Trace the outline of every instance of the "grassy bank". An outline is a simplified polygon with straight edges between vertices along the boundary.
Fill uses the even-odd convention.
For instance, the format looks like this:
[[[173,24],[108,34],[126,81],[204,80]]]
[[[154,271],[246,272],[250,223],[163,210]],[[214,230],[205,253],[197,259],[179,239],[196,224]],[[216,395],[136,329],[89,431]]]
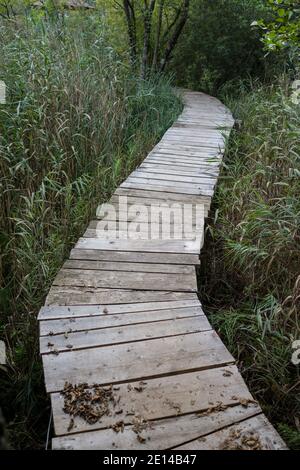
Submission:
[[[145,155],[172,122],[180,110],[180,103],[173,95],[169,84],[160,79],[145,83],[130,74],[126,60],[121,61],[109,44],[105,28],[97,16],[87,18],[74,16],[68,19],[31,17],[26,19],[0,22],[0,38],[1,48],[0,63],[1,79],[6,82],[8,90],[7,105],[0,105],[0,197],[1,201],[0,226],[1,263],[0,280],[0,338],[6,342],[8,357],[7,367],[0,371],[0,401],[8,428],[11,445],[16,448],[38,448],[44,445],[50,410],[44,390],[41,364],[38,353],[37,313],[56,274],[72,245],[81,234],[99,203],[107,199],[117,186]]]
[[[249,387],[261,404],[267,415],[291,448],[300,449],[300,380],[299,367],[292,364],[292,342],[300,339],[299,309],[300,289],[300,165],[300,119],[299,106],[292,103],[289,96],[292,89],[283,81],[274,87],[256,86],[244,91],[242,85],[236,98],[226,100],[239,122],[231,137],[221,178],[214,202],[215,210],[207,228],[207,245],[203,255],[200,282],[201,297],[205,302],[211,321],[237,360]]]

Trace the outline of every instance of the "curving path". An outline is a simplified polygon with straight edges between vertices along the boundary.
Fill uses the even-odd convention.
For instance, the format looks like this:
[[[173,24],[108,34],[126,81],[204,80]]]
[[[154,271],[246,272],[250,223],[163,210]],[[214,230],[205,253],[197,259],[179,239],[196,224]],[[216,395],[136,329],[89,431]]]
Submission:
[[[218,176],[226,140],[233,125],[232,115],[218,100],[205,94],[183,91],[185,109],[177,121],[143,162],[115,192],[111,199],[112,208],[101,217],[107,222],[105,237],[100,230],[99,219],[92,221],[83,237],[78,242],[55,280],[39,316],[40,332],[40,349],[43,361],[46,388],[51,397],[55,434],[52,444],[53,449],[149,449],[154,450],[177,449],[183,450],[208,449],[284,449],[285,445],[251,396],[236,366],[233,358],[207,320],[197,295],[196,269],[203,242],[204,224]],[[180,210],[185,209],[185,233],[175,239],[161,232],[160,219],[155,217],[157,206],[167,208],[174,204],[175,216],[171,220],[171,230],[180,228]],[[131,223],[129,236],[123,221],[128,209],[130,222],[139,222],[139,239],[131,239],[136,227]],[[119,239],[114,236],[114,213],[115,208]]]

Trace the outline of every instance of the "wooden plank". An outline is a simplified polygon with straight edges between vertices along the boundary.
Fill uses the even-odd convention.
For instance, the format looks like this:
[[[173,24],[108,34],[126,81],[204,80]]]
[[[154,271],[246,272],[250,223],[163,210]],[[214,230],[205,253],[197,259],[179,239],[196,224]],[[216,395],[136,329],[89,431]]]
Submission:
[[[199,165],[206,164],[206,162],[213,162],[217,165],[220,165],[222,161],[222,154],[216,151],[210,153],[199,153],[195,151],[180,150],[176,147],[169,147],[166,145],[149,155],[148,160],[150,156],[163,157],[163,156],[176,158],[180,159],[184,159],[187,161],[193,161]]]
[[[202,167],[211,167],[219,170],[220,165],[220,161],[214,157],[203,159],[201,161],[194,159],[196,158],[191,158],[187,156],[176,156],[164,154],[157,154],[152,156],[145,159],[143,163],[154,163],[152,164],[163,162],[168,165],[172,165],[174,163],[185,166],[187,163],[189,166],[194,166],[199,169],[202,169]]]
[[[152,203],[157,204],[161,204],[168,203],[171,207],[173,202],[176,202],[184,204],[186,203],[203,205],[207,205],[211,203],[211,198],[207,196],[203,196],[182,194],[176,194],[168,192],[167,191],[163,193],[151,190],[132,190],[119,187],[115,192],[111,199],[112,202],[118,202],[118,198],[115,196],[125,196],[133,198],[139,198],[135,200],[133,199],[127,201],[135,204],[134,200],[135,201],[140,204],[144,204],[148,203],[151,205]]]
[[[147,173],[141,170],[138,170],[131,175],[128,179],[128,182],[141,180],[141,182],[146,182],[150,185],[159,180],[159,185],[161,183],[170,185],[170,183],[184,183],[184,185],[198,185],[194,187],[200,186],[204,188],[213,189],[215,184],[211,182],[206,178],[197,177],[197,176],[192,177],[181,175],[183,176],[176,175],[178,176],[170,175],[160,175],[153,173]]]
[[[112,315],[106,314],[102,314],[91,316],[65,318],[61,318],[57,320],[40,320],[39,324],[40,328],[40,336],[50,336],[58,334],[64,334],[68,332],[75,332],[80,331],[105,329],[111,327],[131,325],[135,325],[154,322],[163,322],[167,320],[172,320],[184,318],[194,318],[198,316],[205,316],[200,306],[194,307],[167,309],[127,313],[128,312]]]
[[[219,170],[218,166],[208,163],[199,165],[198,163],[188,162],[187,160],[185,161],[181,161],[179,160],[171,162],[162,157],[153,157],[150,159],[145,159],[141,166],[141,168],[145,164],[161,165],[176,166],[180,166],[186,168],[186,170],[190,170],[193,168],[199,172],[199,173],[204,171],[205,170],[219,172]]]
[[[87,229],[83,235],[83,238],[111,240],[115,238],[119,240],[142,240],[146,241],[161,240],[167,241],[180,240],[194,240],[197,236],[203,238],[204,226],[198,228],[195,224],[188,227],[186,222],[185,224],[181,223],[171,225],[167,221],[165,225],[161,224],[153,224],[139,225],[136,227],[128,227],[128,231],[123,231],[118,228],[111,230],[100,227],[96,229]],[[108,224],[112,221],[107,221]]]
[[[160,142],[162,145],[166,143],[175,145],[183,143],[186,145],[191,145],[208,148],[216,148],[219,146],[223,147],[226,136],[209,135],[205,133],[200,133],[197,135],[192,135],[187,132],[183,133],[170,133],[164,136]]]
[[[77,318],[84,317],[90,318],[96,316],[101,316],[105,317],[118,314],[141,313],[164,310],[170,311],[168,310],[187,308],[197,308],[201,307],[200,302],[195,294],[188,294],[189,299],[183,300],[170,300],[124,304],[100,305],[82,305],[74,306],[70,305],[66,306],[45,306],[41,308],[38,316],[38,320],[61,320],[66,318],[70,318],[73,320]],[[203,314],[201,311],[199,314]]]
[[[217,181],[217,177],[210,177],[206,175],[196,175],[192,172],[187,172],[183,174],[179,171],[173,169],[167,170],[162,171],[149,168],[141,168],[133,173],[136,177],[145,177],[155,179],[162,179],[172,181],[178,181],[176,180],[186,181],[197,182],[214,187]]]
[[[219,175],[220,171],[220,166],[214,165],[209,164],[204,162],[200,164],[202,165],[190,163],[186,161],[183,163],[175,161],[172,162],[172,165],[168,162],[162,159],[156,159],[156,161],[146,160],[143,161],[139,168],[143,168],[150,165],[153,168],[162,169],[166,169],[165,166],[168,166],[168,170],[173,168],[169,168],[174,166],[173,170],[184,172],[184,171],[188,172],[192,172],[196,175],[202,176],[206,174],[210,174],[213,176]]]
[[[80,238],[75,246],[78,249],[92,249],[109,250],[124,251],[164,253],[183,253],[196,254],[200,252],[200,241],[196,240],[195,241],[187,240],[144,240],[104,240],[96,238]]]
[[[183,220],[196,222],[196,218],[199,219],[199,214],[196,213],[196,207],[192,208],[192,213],[186,210],[184,206],[179,208],[172,204],[160,204],[160,201],[148,204],[147,199],[145,205],[143,199],[143,204],[133,204],[129,198],[125,207],[123,202],[114,202],[111,208],[104,208],[96,214],[97,220],[91,221],[88,228],[99,228],[100,225],[99,220],[106,221],[113,221],[115,224],[107,224],[107,228],[119,229],[122,231],[130,229],[131,230],[136,230],[136,227],[146,228],[150,224],[152,226],[161,225],[162,221],[167,220],[170,225],[178,224],[182,222]],[[204,210],[202,215],[204,215]]]
[[[70,416],[63,412],[64,398],[60,393],[51,394],[51,400],[53,411],[55,431],[57,435],[71,434],[108,428],[115,422],[122,420],[126,425],[131,423],[133,419],[131,413],[136,416],[142,416],[146,421],[165,418],[192,413],[199,413],[217,406],[221,403],[223,407],[232,406],[237,406],[240,400],[246,401],[252,398],[235,366],[230,366],[225,369],[219,368],[198,372],[189,373],[149,380],[144,383],[144,388],[142,392],[136,392],[140,387],[139,382],[131,382],[129,388],[127,384],[122,384],[113,391],[115,399],[118,403],[118,408],[110,407],[111,416],[103,416],[100,423],[89,424],[79,417],[74,417],[74,427],[69,431]],[[249,404],[249,408],[253,410],[257,409],[254,404]],[[232,375],[224,377],[225,370]],[[116,414],[121,409],[122,413]]]
[[[176,126],[172,127],[168,130],[166,131],[165,136],[165,137],[170,136],[179,136],[183,137],[187,136],[189,137],[196,138],[200,136],[203,137],[223,138],[223,134],[228,135],[229,131],[227,128],[221,129],[223,130],[204,127],[202,126],[195,130],[195,128],[190,129],[188,128],[176,128]]]
[[[214,142],[206,140],[205,142],[204,138],[202,143],[189,141],[188,144],[190,147],[203,148],[214,148],[212,149],[219,148],[220,150],[224,150],[225,148],[225,144],[220,142],[221,143],[216,144],[216,142]],[[183,142],[186,140],[184,139],[179,139],[178,142]],[[163,143],[166,141],[162,140]]]
[[[149,191],[145,189],[138,189],[118,188],[115,192],[111,199],[113,203],[118,201],[119,196],[127,196],[128,203],[147,204],[163,204],[167,203],[171,208],[173,203],[190,204],[197,204],[206,206],[210,208],[211,201],[211,197],[207,196],[201,196],[190,194],[181,194],[171,193],[167,191],[163,192],[159,191]]]
[[[155,264],[153,263],[137,263],[115,262],[110,262],[87,260],[76,260],[72,259],[66,261],[63,266],[64,269],[74,269],[112,271],[120,271],[129,272],[156,273],[161,273],[184,274],[193,274],[196,272],[194,266],[182,265]]]
[[[80,249],[74,248],[71,252],[70,257],[71,259],[84,260],[91,260],[113,262],[146,263],[184,265],[200,265],[199,255],[187,254],[150,253],[144,252],[140,252],[112,251],[84,249]]]
[[[206,171],[204,170],[211,170],[209,169],[215,170],[219,175],[220,170],[220,166],[218,162],[214,161],[210,161],[208,160],[204,161],[200,164],[192,160],[187,157],[178,157],[176,158],[167,156],[166,154],[162,156],[157,156],[147,159],[145,159],[143,164],[141,167],[145,164],[150,164],[154,166],[158,165],[163,165],[170,166],[172,169],[173,165],[179,166],[186,167],[185,171],[192,171],[194,168],[200,176]]]
[[[40,354],[49,354],[55,351],[59,352],[72,350],[73,351],[98,347],[143,341],[148,341],[151,339],[164,338],[201,332],[211,330],[211,326],[205,316],[177,319],[154,322],[150,322],[146,324],[140,324],[117,326],[112,326],[102,329],[85,330],[76,332],[68,330],[62,334],[58,334],[40,337]]]
[[[195,299],[195,294],[187,292],[150,291],[141,291],[118,289],[119,290],[98,288],[84,287],[52,286],[46,299],[46,305],[66,305],[70,306],[77,305],[93,305],[102,304],[106,305],[115,304],[122,304],[144,302],[183,300]]]
[[[203,237],[204,227],[204,213],[197,217],[196,210],[192,215],[184,213],[180,207],[179,212],[179,217],[173,218],[173,214],[168,211],[164,214],[161,211],[156,214],[152,213],[153,222],[149,223],[140,223],[139,221],[125,222],[125,224],[121,221],[117,223],[112,217],[99,220],[94,228],[88,228],[83,235],[83,238],[95,238],[109,240],[117,239],[124,240],[141,240],[148,241],[161,240],[165,241],[188,240],[192,240]],[[158,219],[158,223],[153,221]]]
[[[207,152],[212,152],[219,151],[220,153],[224,151],[225,145],[224,139],[220,140],[220,142],[212,141],[208,138],[202,138],[202,142],[192,141],[187,140],[184,136],[176,138],[168,139],[162,139],[158,145],[166,145],[175,147],[179,148],[184,146],[192,151],[198,151],[203,153],[209,151]]]
[[[199,152],[194,149],[188,151],[186,147],[182,149],[176,146],[165,144],[154,150],[148,155],[147,159],[150,159],[152,157],[160,157],[164,156],[188,160],[191,160],[200,165],[207,160],[212,160],[220,163],[222,159],[222,154],[217,150],[212,150],[203,152]]]
[[[179,129],[191,131],[194,130],[196,131],[204,129],[211,130],[228,130],[232,127],[229,123],[229,122],[225,120],[220,122],[221,121],[219,121],[215,123],[213,119],[206,119],[205,121],[198,123],[188,122],[184,122],[181,120],[176,121],[173,125],[174,130],[175,129]]]
[[[158,153],[158,152],[148,157],[144,161],[145,163],[149,162],[153,162],[157,160],[164,160],[167,162],[173,163],[173,162],[186,164],[187,163],[192,164],[201,168],[203,164],[203,166],[211,166],[217,169],[221,164],[222,160],[218,157],[215,156],[199,158],[200,157],[192,157],[188,155],[171,154],[163,153]]]
[[[211,198],[206,196],[199,196],[180,194],[180,195],[173,193],[166,193],[154,191],[148,191],[137,189],[118,188],[118,189],[109,202],[118,203],[119,196],[126,196],[127,198],[128,204],[144,205],[152,209],[153,208],[158,206],[164,208],[167,203],[171,209],[174,203],[191,204],[193,205],[193,212],[197,206],[204,205],[204,216],[207,217],[208,213],[211,203]],[[178,200],[178,196],[182,197],[182,201]],[[137,194],[141,193],[141,195]]]
[[[187,136],[179,136],[173,135],[172,137],[168,136],[163,137],[161,141],[162,144],[167,143],[171,143],[175,145],[178,143],[184,143],[189,146],[195,147],[206,148],[224,148],[224,138],[211,137],[207,136],[191,137]]]
[[[175,184],[174,186],[169,183],[164,185],[163,182],[157,182],[162,184],[156,184],[153,180],[150,186],[146,181],[145,183],[137,182],[125,182],[120,185],[120,188],[133,189],[142,189],[160,192],[165,192],[178,194],[182,194],[201,195],[211,197],[213,194],[213,190],[207,189],[203,187],[195,187],[192,185]]]
[[[213,420],[211,415],[190,414],[151,422],[151,426],[140,434],[146,440],[142,443],[137,439],[137,435],[132,428],[132,426],[125,426],[123,433],[115,433],[112,429],[108,429],[74,434],[53,439],[52,444],[52,449],[79,450],[166,450],[177,447],[185,442],[205,436],[248,417],[255,415],[258,411],[257,407],[249,407],[245,409],[241,406],[235,406],[216,413]]]
[[[190,274],[154,273],[112,271],[65,269],[61,269],[54,280],[53,285],[62,286],[94,287],[98,288],[148,290],[162,290],[182,292],[182,291],[193,292],[197,291],[196,273]]]
[[[197,176],[203,178],[212,178],[216,182],[220,170],[214,170],[213,168],[209,168],[203,169],[196,168],[196,170],[187,168],[183,165],[175,165],[169,166],[171,165],[162,164],[144,163],[138,168],[142,171],[149,171],[153,173],[165,174],[186,175]]]
[[[174,181],[160,179],[160,180],[144,177],[137,177],[131,176],[125,181],[127,182],[122,183],[121,187],[129,187],[135,185],[140,185],[149,189],[152,189],[156,191],[160,190],[163,191],[177,192],[181,191],[185,194],[189,194],[189,191],[194,191],[190,194],[202,194],[212,196],[214,191],[212,186],[204,183],[204,184],[197,182],[196,183],[185,181],[177,182],[174,185]]]
[[[205,147],[193,148],[188,145],[189,144],[185,142],[184,136],[183,138],[183,142],[174,141],[170,140],[161,141],[153,148],[152,152],[155,151],[168,148],[170,150],[174,150],[174,151],[178,150],[187,152],[189,154],[194,152],[196,154],[200,156],[222,154],[220,150],[217,145],[215,148],[211,147]],[[193,131],[194,133],[194,128]]]
[[[57,355],[49,354],[43,356],[44,373],[47,392],[53,392],[62,390],[66,381],[73,383],[98,383],[103,385],[108,384],[140,380],[191,371],[201,370],[214,367],[227,365],[234,362],[232,357],[214,331],[204,332],[167,338],[155,339],[147,341],[83,350],[64,352]]]
[[[250,418],[244,421],[213,433],[205,437],[199,438],[174,449],[182,451],[207,450],[287,450],[287,447],[279,435],[270,424],[266,417],[261,414]],[[256,445],[258,449],[254,449]]]

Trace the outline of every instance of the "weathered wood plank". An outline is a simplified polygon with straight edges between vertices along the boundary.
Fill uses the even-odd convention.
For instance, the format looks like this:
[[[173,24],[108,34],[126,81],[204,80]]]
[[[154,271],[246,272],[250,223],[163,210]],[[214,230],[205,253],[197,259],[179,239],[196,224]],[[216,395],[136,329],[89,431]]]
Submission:
[[[190,265],[200,265],[199,255],[189,254],[150,253],[144,252],[140,252],[112,251],[84,249],[78,249],[76,248],[71,251],[70,259],[85,260],[91,260],[111,262],[149,263],[159,264]]]
[[[199,184],[195,183],[181,182],[176,182],[176,184],[172,184],[170,181],[141,178],[129,177],[126,181],[119,186],[122,188],[145,189],[150,189],[154,191],[166,192],[166,191],[178,194],[189,194],[202,195],[211,197],[213,194],[213,189],[207,185]]]
[[[87,260],[80,260],[70,259],[65,262],[63,266],[64,269],[96,270],[109,271],[115,271],[151,273],[160,273],[183,274],[194,274],[196,269],[192,266],[186,265],[178,265],[147,263],[138,263],[116,262],[111,262]]]
[[[75,319],[79,317],[88,317],[101,316],[106,317],[110,315],[133,313],[143,313],[155,311],[188,308],[196,308],[201,307],[200,302],[195,294],[188,294],[186,300],[168,300],[125,304],[99,305],[85,305],[85,304],[76,306],[72,305],[64,306],[45,306],[41,308],[38,316],[38,320],[59,320],[67,318]],[[199,314],[203,314],[202,310]],[[170,295],[174,296],[171,292]]]
[[[46,387],[48,392],[53,392],[62,390],[66,381],[73,383],[83,382],[105,384],[133,381],[191,371],[201,370],[233,363],[234,360],[214,331],[205,332],[133,343],[60,353],[59,355],[49,354],[43,356],[43,361]]]
[[[201,163],[192,158],[185,156],[175,156],[164,154],[158,154],[152,156],[145,159],[143,164],[154,163],[159,163],[169,165],[173,165],[173,164],[185,166],[188,165],[187,169],[193,167],[199,170],[206,167],[218,170],[219,165],[213,158],[213,156],[210,160],[202,161]]]
[[[210,148],[206,149],[200,148],[199,149],[191,148],[183,143],[181,144],[175,145],[171,143],[164,142],[157,145],[149,155],[156,153],[176,155],[177,153],[181,156],[183,155],[193,157],[197,157],[198,159],[202,159],[214,157],[222,158],[222,152],[217,148]]]
[[[207,450],[287,450],[287,447],[279,435],[270,424],[266,417],[261,414],[260,415],[249,418],[241,423],[230,426],[201,438],[199,438],[174,449],[182,451]]]
[[[166,450],[177,447],[185,442],[205,436],[225,427],[257,414],[259,409],[255,406],[245,409],[241,406],[236,406],[217,413],[213,417],[209,415],[190,414],[151,422],[151,427],[142,432],[142,436],[146,441],[142,443],[138,441],[137,434],[133,431],[132,426],[125,426],[124,432],[116,434],[112,429],[108,429],[74,434],[53,439],[53,449],[78,450],[140,450]]]
[[[178,195],[194,195],[205,196],[211,198],[213,194],[213,190],[209,188],[199,185],[186,184],[182,183],[176,183],[175,185],[171,184],[173,183],[154,180],[150,184],[146,182],[136,181],[133,182],[128,179],[126,182],[122,183],[119,188],[122,189],[144,190],[147,191],[163,193],[172,193]]]
[[[136,227],[130,227],[129,225],[126,231],[121,231],[117,225],[115,229],[108,229],[105,227],[101,226],[96,229],[87,229],[83,235],[84,238],[111,240],[115,238],[119,240],[137,240],[144,241],[161,240],[165,241],[188,240],[193,240],[197,237],[202,239],[204,235],[204,227],[201,228],[191,224],[190,228],[185,228],[183,222],[173,225],[169,224],[168,221],[164,224],[153,224],[139,225]],[[105,224],[109,226],[111,221],[104,220]]]
[[[154,290],[165,290],[181,292],[184,291],[190,292],[197,291],[196,273],[191,274],[153,273],[113,271],[64,269],[61,269],[54,280],[53,285],[60,286],[68,286],[89,287],[117,289]]]
[[[201,175],[208,173],[214,175],[219,175],[220,169],[219,165],[213,165],[209,162],[202,162],[201,165],[197,163],[190,162],[186,159],[183,163],[180,161],[173,160],[171,166],[169,161],[165,161],[166,154],[163,158],[159,157],[153,157],[153,159],[145,160],[142,163],[139,168],[142,168],[147,165],[151,165],[153,167],[157,167],[157,169],[164,166],[168,166],[169,167],[174,166],[177,171],[185,172],[184,171],[190,172],[194,172],[195,175]],[[182,168],[179,171],[178,167]]]
[[[196,177],[178,176],[177,177],[171,176],[160,175],[159,178],[154,172],[153,177],[140,171],[137,171],[129,177],[127,181],[131,183],[142,183],[146,184],[150,187],[155,184],[156,185],[160,185],[169,186],[174,184],[174,182],[177,184],[173,185],[177,187],[188,188],[192,188],[200,190],[207,190],[211,192],[213,191],[214,185],[207,179],[200,179]]]
[[[55,351],[61,352],[65,351],[85,349],[142,341],[147,341],[151,339],[164,338],[201,332],[211,330],[211,326],[205,316],[188,318],[176,319],[154,322],[150,322],[146,324],[138,324],[118,326],[111,326],[106,328],[78,331],[76,332],[68,330],[62,334],[49,335],[40,337],[40,350],[41,354],[49,354]]]
[[[112,202],[119,202],[118,197],[121,196],[127,196],[128,200],[128,203],[147,204],[161,204],[166,203],[170,205],[175,202],[183,204],[187,203],[194,204],[204,205],[209,206],[211,203],[211,198],[207,196],[184,194],[177,194],[171,193],[167,191],[161,192],[150,190],[138,190],[122,188],[119,187],[115,192],[111,199]]]
[[[139,382],[133,382],[129,384],[121,384],[113,391],[117,407],[110,406],[111,416],[103,416],[100,422],[93,424],[89,424],[79,417],[74,417],[74,427],[69,431],[70,416],[63,412],[64,398],[60,393],[51,394],[55,430],[57,435],[71,434],[108,428],[115,422],[121,420],[127,425],[132,423],[133,416],[142,416],[146,421],[165,418],[192,413],[199,413],[217,406],[221,403],[223,407],[237,406],[241,400],[245,402],[252,399],[250,394],[235,366],[230,366],[225,369],[219,368],[198,372],[189,373],[149,380],[143,384],[143,391],[137,392],[141,389]],[[259,411],[255,405],[248,404],[250,409]]]
[[[75,246],[78,249],[92,249],[124,251],[164,253],[184,253],[195,254],[199,253],[201,241],[195,240],[196,241],[186,240],[117,240],[119,239],[111,240],[104,240],[97,238],[80,238]]]
[[[195,169],[189,169],[182,165],[172,165],[172,166],[164,164],[143,163],[139,168],[143,171],[149,171],[155,173],[168,174],[188,175],[197,176],[203,178],[212,178],[215,182],[218,176],[219,170],[214,170],[213,168],[205,169],[201,166],[201,168],[197,167]]]
[[[199,176],[191,176],[176,174],[165,174],[148,171],[140,169],[132,173],[132,177],[139,178],[147,179],[149,182],[155,180],[161,180],[166,181],[177,182],[181,181],[181,182],[201,184],[204,186],[214,187],[216,183],[216,179],[212,180],[208,178],[203,177]]]
[[[170,301],[175,300],[184,300],[195,299],[195,294],[187,292],[150,291],[137,291],[133,290],[111,289],[84,287],[52,286],[46,299],[45,305],[92,305],[103,304],[107,305],[114,304],[122,304],[142,302]]]
[[[153,157],[164,157],[162,156],[182,159],[189,161],[190,160],[195,162],[195,163],[200,165],[204,163],[205,165],[206,160],[212,161],[216,161],[220,163],[222,158],[222,154],[217,149],[212,151],[198,152],[194,150],[188,150],[184,147],[181,148],[170,145],[165,144],[154,151],[152,151],[144,161]]]
[[[134,325],[155,322],[162,322],[168,320],[172,320],[184,318],[194,318],[197,316],[205,316],[200,306],[196,307],[178,308],[171,309],[149,310],[140,312],[124,313],[112,315],[110,314],[102,314],[91,316],[82,316],[84,317],[75,316],[67,318],[61,318],[57,320],[52,319],[44,320],[40,320],[39,324],[40,328],[40,336],[50,336],[58,334],[64,334],[68,332],[73,332],[99,329],[119,326]]]

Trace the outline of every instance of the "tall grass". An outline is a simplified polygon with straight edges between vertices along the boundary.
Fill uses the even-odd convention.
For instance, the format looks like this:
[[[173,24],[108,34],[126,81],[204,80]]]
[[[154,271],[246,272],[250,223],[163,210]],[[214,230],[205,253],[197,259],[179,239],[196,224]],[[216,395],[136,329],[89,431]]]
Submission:
[[[283,80],[279,84],[270,87],[254,85],[251,91],[241,89],[238,98],[227,100],[240,124],[232,133],[220,184],[216,193],[214,218],[207,227],[209,241],[202,264],[201,284],[201,295],[206,301],[212,322],[220,332],[229,348],[237,359],[248,384],[268,415],[291,447],[300,449],[300,380],[299,367],[292,364],[292,342],[300,339],[299,306],[300,290],[300,108],[289,99],[289,84]]]
[[[80,235],[100,202],[106,200],[172,122],[180,109],[180,102],[173,95],[170,84],[161,79],[144,82],[131,76],[125,61],[121,61],[109,44],[106,29],[96,15],[87,17],[74,15],[68,19],[29,17],[25,20],[7,21],[0,22],[0,78],[6,82],[8,90],[7,104],[0,106],[0,243],[1,247],[0,296],[0,333],[8,348],[8,364],[5,371],[0,370],[0,402],[7,422],[12,446],[20,448],[43,446],[50,411],[44,390],[41,364],[39,359],[36,315],[55,276],[72,245]]]

